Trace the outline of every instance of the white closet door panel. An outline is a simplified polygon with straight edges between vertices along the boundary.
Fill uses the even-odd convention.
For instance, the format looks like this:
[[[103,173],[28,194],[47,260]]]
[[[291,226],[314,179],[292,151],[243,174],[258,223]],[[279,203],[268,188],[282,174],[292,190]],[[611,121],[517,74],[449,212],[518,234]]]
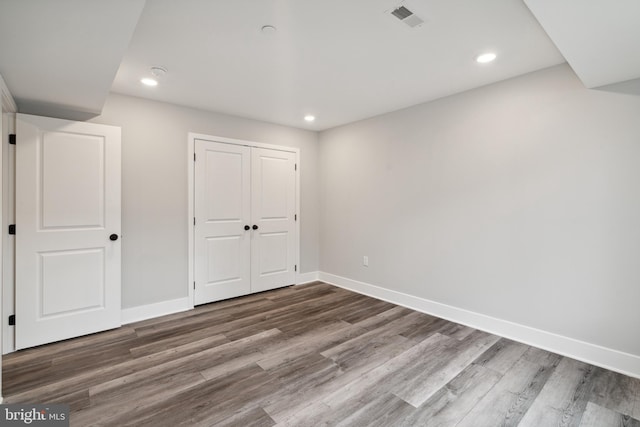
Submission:
[[[195,305],[243,295],[250,293],[250,232],[244,229],[250,222],[250,206],[251,164],[250,149],[246,147],[203,140],[195,140],[196,159],[194,180],[195,186],[195,264],[194,268],[195,288]]]
[[[117,327],[121,324],[121,306],[120,239],[111,240],[110,235],[119,236],[121,227],[120,206],[120,129],[116,127],[24,115],[17,116],[16,183],[16,348],[20,349]]]
[[[251,250],[252,255],[251,288],[253,292],[257,292],[293,284],[295,283],[295,236],[296,190],[295,153],[261,148],[252,148],[252,223],[259,227],[253,232]]]

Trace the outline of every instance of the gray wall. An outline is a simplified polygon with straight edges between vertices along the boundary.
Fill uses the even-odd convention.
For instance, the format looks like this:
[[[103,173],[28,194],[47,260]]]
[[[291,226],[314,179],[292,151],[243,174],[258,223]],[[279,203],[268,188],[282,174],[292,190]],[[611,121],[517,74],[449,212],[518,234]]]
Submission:
[[[568,66],[564,65],[320,133],[320,270],[618,350],[640,355],[640,311],[637,306],[640,296],[640,97],[585,89]],[[369,256],[370,267],[362,266],[362,256]]]
[[[317,133],[163,103],[115,94],[110,94],[102,115],[91,121],[122,127],[122,287],[123,309],[187,296],[187,133],[192,132],[300,148],[301,154],[301,273],[318,270]]]

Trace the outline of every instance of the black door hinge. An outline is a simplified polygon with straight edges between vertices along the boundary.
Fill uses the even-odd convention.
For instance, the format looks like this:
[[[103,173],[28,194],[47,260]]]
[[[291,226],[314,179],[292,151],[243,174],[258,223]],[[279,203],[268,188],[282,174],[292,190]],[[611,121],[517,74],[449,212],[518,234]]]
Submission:
[[[297,265],[294,266],[294,271],[297,271]]]
[[[294,214],[294,221],[297,221],[297,214]]]
[[[16,321],[16,319],[15,315],[10,315],[8,319],[8,322],[9,326],[14,326]]]
[[[294,164],[294,170],[297,171],[297,164]]]
[[[16,144],[16,134],[9,134],[9,144],[14,145]]]
[[[15,224],[11,224],[10,226],[9,224],[8,231],[9,235],[15,235],[16,233],[16,226]]]
[[[196,160],[196,153],[194,153],[194,163]]]

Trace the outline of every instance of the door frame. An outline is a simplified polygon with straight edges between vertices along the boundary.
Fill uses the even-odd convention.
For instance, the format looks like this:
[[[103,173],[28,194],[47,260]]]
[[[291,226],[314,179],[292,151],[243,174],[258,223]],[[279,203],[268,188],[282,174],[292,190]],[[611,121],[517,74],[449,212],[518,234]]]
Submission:
[[[195,181],[194,177],[195,169],[194,163],[195,149],[195,142],[197,139],[229,144],[282,151],[295,153],[295,162],[297,166],[295,172],[296,213],[297,217],[295,228],[294,246],[295,265],[297,266],[294,277],[295,284],[299,283],[300,271],[300,225],[301,221],[300,200],[300,173],[301,169],[300,160],[300,149],[292,147],[268,144],[252,141],[188,132],[187,157],[188,193],[188,201],[187,205],[188,209],[187,223],[188,231],[188,275],[187,279],[188,299],[190,304],[190,308],[194,308],[194,287],[195,249],[194,226],[195,210],[194,203]]]
[[[8,143],[8,135],[14,131],[14,119],[17,108],[16,104],[2,76],[0,74],[0,143],[3,145],[0,149],[0,198],[2,201],[2,206],[0,210],[0,225],[4,229],[5,222],[9,219],[5,209],[9,209],[7,205],[9,194],[9,189],[4,187],[9,183],[5,174],[9,173],[8,163],[9,159],[8,155],[10,147]],[[7,314],[4,307],[3,294],[10,291],[12,296],[13,288],[13,284],[6,283],[4,278],[5,270],[4,265],[13,259],[7,259],[7,253],[3,250],[5,245],[9,245],[9,241],[13,242],[9,235],[2,232],[0,240],[0,326],[0,403],[3,403],[2,388],[2,355],[4,352],[4,340],[11,336],[10,344],[13,345],[13,327],[8,325],[7,318]],[[3,125],[4,118],[7,117],[6,128]],[[10,309],[13,309],[12,300],[11,302]]]

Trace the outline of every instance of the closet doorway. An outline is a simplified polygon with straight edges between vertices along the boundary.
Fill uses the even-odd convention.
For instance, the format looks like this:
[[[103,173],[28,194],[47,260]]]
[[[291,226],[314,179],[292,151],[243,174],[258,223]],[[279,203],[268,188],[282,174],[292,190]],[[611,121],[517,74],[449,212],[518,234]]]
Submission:
[[[191,252],[190,262],[193,287],[193,302],[197,305],[290,285],[296,283],[298,252],[298,205],[298,152],[294,149],[215,137],[190,134],[190,147],[193,151],[190,189],[192,213]]]

